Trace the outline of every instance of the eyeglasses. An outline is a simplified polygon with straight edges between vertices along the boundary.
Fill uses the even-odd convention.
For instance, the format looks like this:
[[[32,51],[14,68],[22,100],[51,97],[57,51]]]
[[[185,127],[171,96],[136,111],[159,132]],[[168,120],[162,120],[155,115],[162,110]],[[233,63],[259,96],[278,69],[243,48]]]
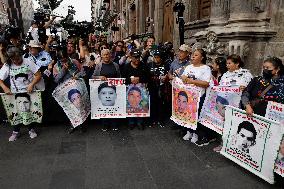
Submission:
[[[108,49],[107,47],[103,46],[99,48],[101,49],[99,50]]]

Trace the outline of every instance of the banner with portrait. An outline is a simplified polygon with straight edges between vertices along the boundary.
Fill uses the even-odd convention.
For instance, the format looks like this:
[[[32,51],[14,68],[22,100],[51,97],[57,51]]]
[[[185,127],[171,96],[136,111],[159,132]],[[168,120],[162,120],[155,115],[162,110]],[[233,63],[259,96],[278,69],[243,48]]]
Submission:
[[[239,104],[241,99],[241,95],[242,93],[239,87],[228,87],[214,86],[207,90],[207,92],[206,97],[200,114],[199,121],[200,123],[214,131],[222,135],[225,118],[225,106],[229,105],[235,107],[239,107]]]
[[[225,113],[225,121],[223,133],[223,146],[221,152],[221,154],[253,173],[260,177],[266,181],[272,184],[274,183],[274,176],[273,172],[275,160],[277,156],[277,152],[283,133],[283,127],[280,127],[278,123],[272,120],[267,119],[263,117],[256,115],[252,117],[248,117],[245,111],[236,108],[231,106],[227,106]]]
[[[275,102],[269,101],[268,104],[265,117],[271,120],[273,120],[279,123],[281,127],[284,127],[284,104],[277,103]],[[275,162],[275,168],[274,172],[275,172],[283,177],[284,177],[284,138],[283,138],[280,144],[279,150],[277,158]]]
[[[19,93],[11,95],[3,94],[1,94],[2,101],[7,115],[8,120],[11,125],[16,125],[21,124],[28,125],[32,123],[41,123],[43,115],[42,104],[41,94],[40,90],[35,92],[29,93]]]
[[[192,85],[186,85],[179,79],[177,78],[173,80],[172,85],[172,113],[171,120],[172,120],[179,125],[195,130],[197,129],[198,112],[200,97],[200,90],[196,87]]]
[[[89,80],[90,89],[91,107],[91,119],[110,118],[125,118],[126,116],[126,108],[125,104],[126,100],[126,92],[125,79],[123,78],[108,78],[107,81],[104,81],[92,79]]]
[[[56,87],[57,88],[53,91],[52,95],[60,106],[62,107],[65,113],[69,119],[71,123],[74,128],[80,125],[85,122],[85,121],[88,117],[90,113],[90,99],[89,97],[87,88],[83,79],[69,79],[64,82]]]
[[[140,83],[138,84],[131,84],[127,86],[126,99],[126,107],[127,117],[150,117],[150,98],[149,93],[145,85]]]

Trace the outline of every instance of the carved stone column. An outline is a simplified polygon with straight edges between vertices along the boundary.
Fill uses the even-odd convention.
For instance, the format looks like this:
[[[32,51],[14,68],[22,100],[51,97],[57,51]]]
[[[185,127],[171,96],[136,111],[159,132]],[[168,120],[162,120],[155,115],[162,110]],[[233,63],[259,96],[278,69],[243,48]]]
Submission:
[[[154,24],[155,22],[154,29],[154,37],[156,38],[156,42],[162,42],[162,38],[163,32],[162,33],[163,29],[162,31],[163,25],[163,19],[164,21],[163,17],[164,13],[163,12],[163,7],[164,1],[162,0],[158,0],[160,1],[155,1],[155,5],[154,18]]]
[[[236,27],[242,26],[246,26],[250,27],[255,26],[263,26],[266,24],[259,19],[258,18],[256,14],[264,11],[265,4],[265,0],[260,1],[258,0],[232,0],[234,1],[230,1],[230,11],[229,26],[231,27],[238,26]]]
[[[223,27],[224,26],[228,23],[228,19],[229,15],[228,14],[229,4],[229,0],[212,0],[211,5],[211,11],[210,22],[209,24],[210,28],[215,27],[219,27],[219,26]]]

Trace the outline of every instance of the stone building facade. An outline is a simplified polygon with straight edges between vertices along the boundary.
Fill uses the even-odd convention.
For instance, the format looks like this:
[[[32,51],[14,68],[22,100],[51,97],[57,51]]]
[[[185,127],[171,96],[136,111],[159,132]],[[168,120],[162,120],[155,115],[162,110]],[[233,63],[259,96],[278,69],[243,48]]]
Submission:
[[[7,11],[7,5],[8,7],[7,2],[6,0],[0,0],[0,26],[1,26],[0,28],[5,26],[9,24],[8,14]]]
[[[185,26],[185,43],[190,44],[196,42],[201,46],[208,49],[209,58],[223,54],[238,54],[244,59],[247,68],[250,68],[254,74],[258,74],[261,69],[261,62],[268,56],[276,56],[284,60],[284,0],[207,0],[130,0],[93,0],[97,11],[94,17],[94,23],[98,25],[103,25],[103,29],[111,35],[110,39],[115,40],[121,39],[133,34],[140,34],[150,32],[154,34],[158,43],[168,41],[173,41],[176,48],[179,46],[179,34],[178,25],[176,22],[177,16],[173,11],[173,7],[176,2],[182,2],[185,6],[184,16]],[[119,26],[119,32],[113,32],[110,27],[114,25]],[[108,14],[112,13],[111,19],[106,20],[102,15],[106,13]],[[101,9],[107,2],[109,10],[102,12]]]
[[[138,34],[153,33],[157,40],[157,42],[169,41],[173,41],[173,30],[174,24],[173,9],[172,9],[174,2],[173,0],[97,0],[93,0],[92,13],[93,18],[95,26],[102,26],[104,31],[108,32],[109,38],[113,40],[117,40],[125,38],[132,34]],[[114,31],[110,29],[115,26],[119,28],[119,31]]]
[[[8,5],[7,10],[10,24],[11,24],[18,27],[23,28],[23,32],[26,34],[31,24],[33,17],[34,10],[33,9],[33,1],[31,0],[6,0]]]
[[[259,74],[261,70],[261,65],[264,59],[269,56],[276,56],[284,60],[284,23],[284,0],[245,0],[190,0],[185,3],[187,12],[185,14],[186,43],[190,43],[196,41],[200,42],[207,50],[210,58],[219,54],[239,54],[243,59],[247,68],[251,69],[254,74]]]

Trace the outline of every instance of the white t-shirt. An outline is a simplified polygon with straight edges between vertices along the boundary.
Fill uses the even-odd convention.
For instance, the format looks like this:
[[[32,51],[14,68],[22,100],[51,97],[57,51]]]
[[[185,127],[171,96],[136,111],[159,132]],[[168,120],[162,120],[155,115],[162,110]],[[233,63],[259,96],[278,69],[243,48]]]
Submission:
[[[185,69],[182,75],[184,75],[195,80],[199,80],[208,82],[209,83],[211,79],[211,71],[210,67],[206,65],[201,65],[203,66],[196,67],[191,64],[185,68]],[[201,92],[201,97],[204,94],[206,89],[201,87],[197,87],[199,88]]]
[[[27,87],[32,81],[34,77],[34,74],[38,71],[40,67],[38,66],[33,62],[28,59],[24,58],[23,57],[23,62],[20,66],[12,64],[11,65],[10,67],[8,64],[3,65],[3,66],[0,70],[0,80],[4,80],[8,78],[10,75],[10,82],[11,86],[10,88],[12,93],[16,93],[25,92],[27,91]],[[34,88],[34,90],[45,90],[41,88],[43,87],[44,89],[44,84],[42,79]]]
[[[219,83],[220,86],[244,86],[246,87],[252,79],[253,77],[249,70],[240,68],[239,70],[236,70],[232,72],[227,71],[227,72],[223,74]]]

